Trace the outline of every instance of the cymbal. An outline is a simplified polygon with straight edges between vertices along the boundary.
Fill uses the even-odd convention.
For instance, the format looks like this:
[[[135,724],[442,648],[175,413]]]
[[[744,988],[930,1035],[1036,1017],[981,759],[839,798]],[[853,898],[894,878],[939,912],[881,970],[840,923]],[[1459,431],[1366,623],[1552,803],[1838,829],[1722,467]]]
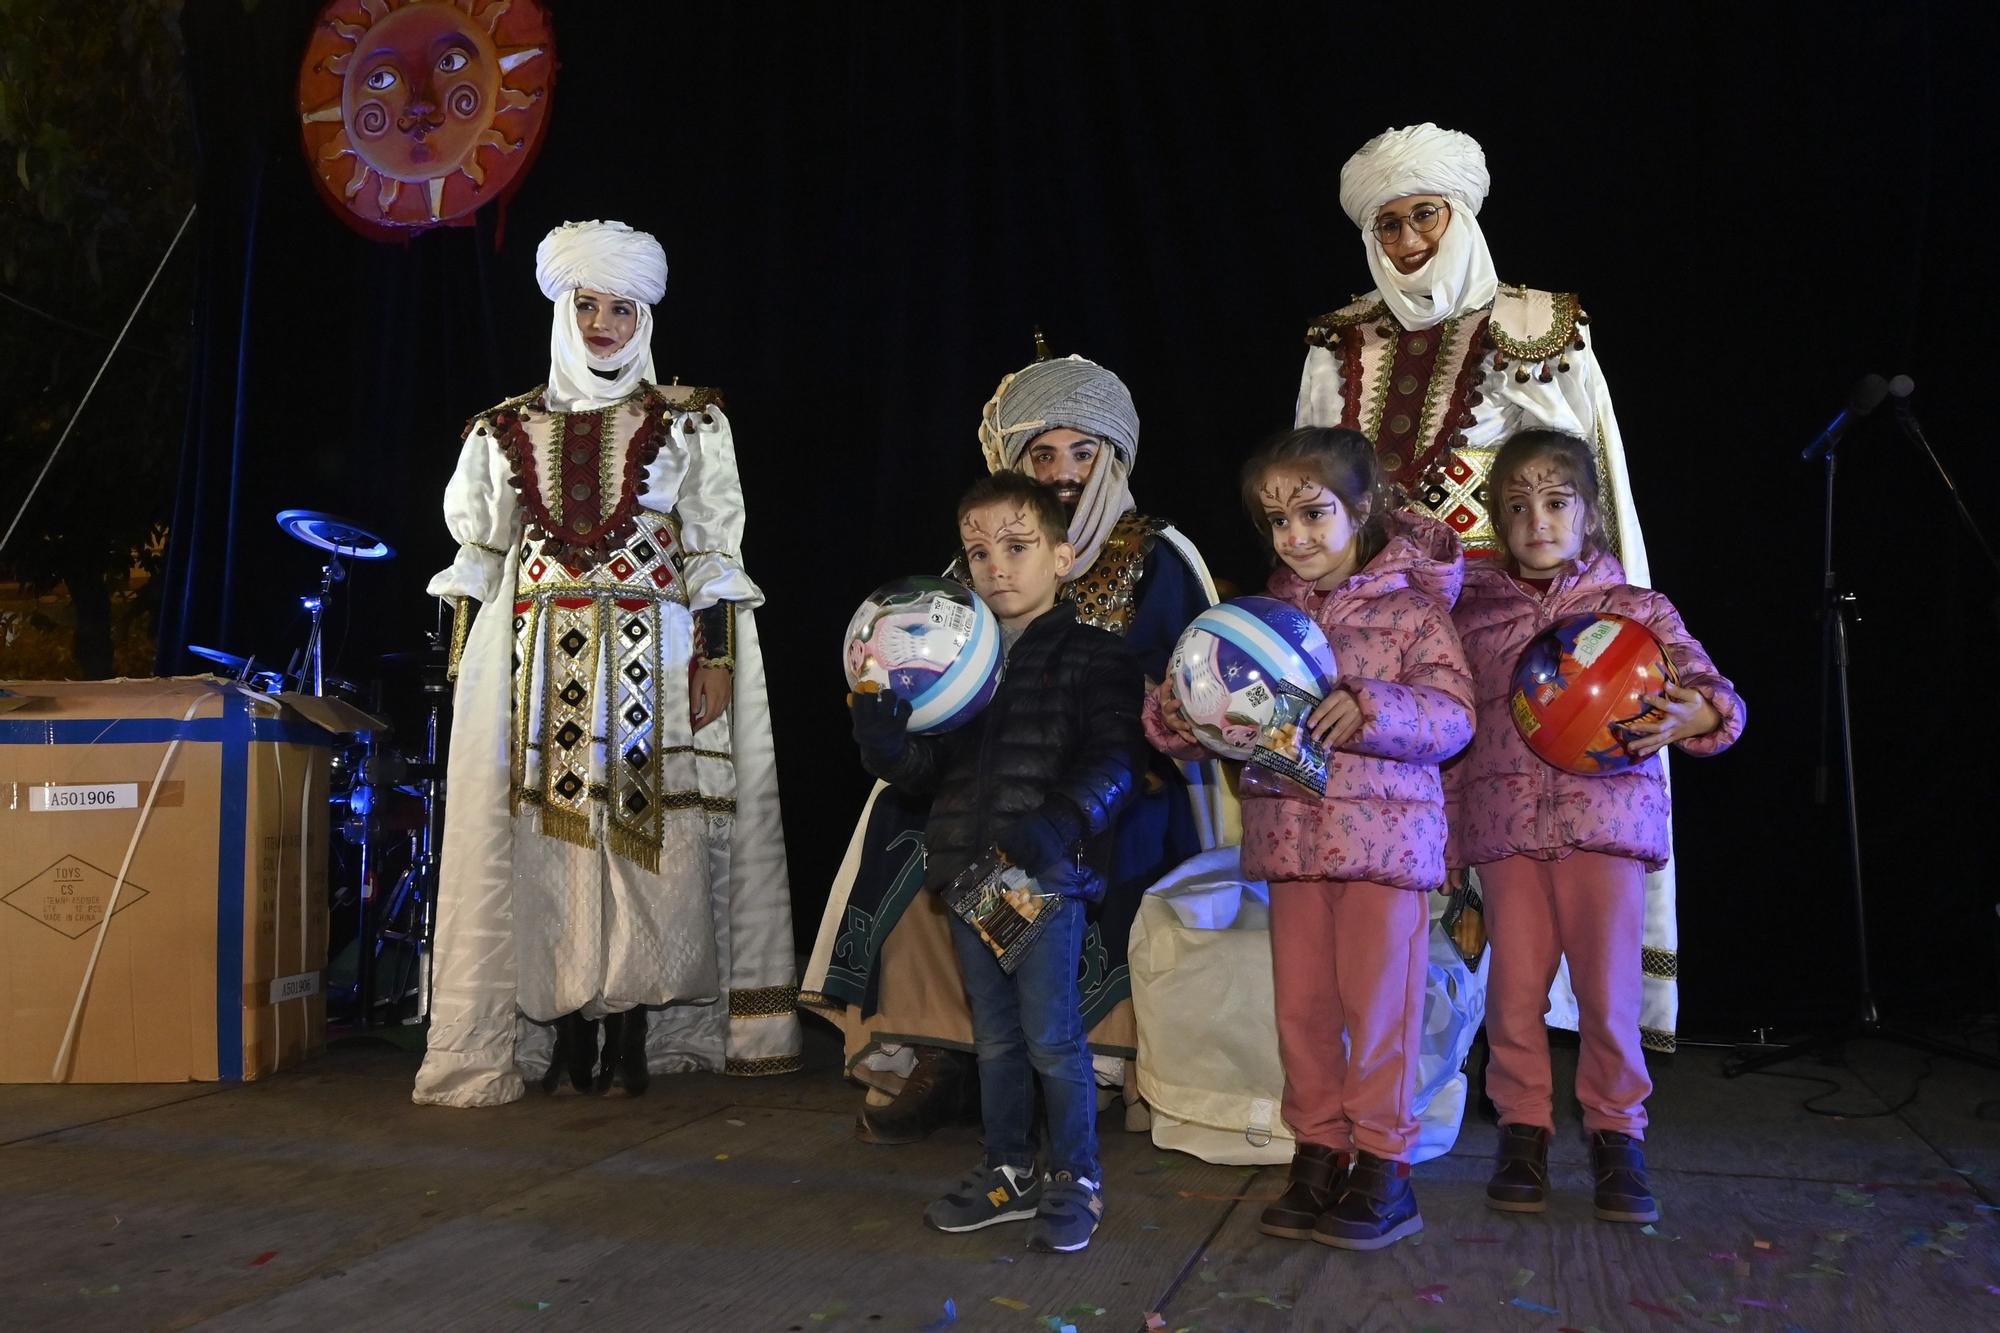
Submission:
[[[381,654],[378,659],[383,665],[397,667],[415,664],[443,664],[447,659],[448,654],[444,648],[439,648],[410,651],[400,651]]]
[[[286,509],[276,515],[278,526],[289,535],[307,544],[356,560],[377,560],[393,558],[396,552],[385,540],[349,520],[328,513],[304,509]]]
[[[250,659],[221,650],[188,643],[187,652],[223,667],[231,673],[241,673],[250,663]]]

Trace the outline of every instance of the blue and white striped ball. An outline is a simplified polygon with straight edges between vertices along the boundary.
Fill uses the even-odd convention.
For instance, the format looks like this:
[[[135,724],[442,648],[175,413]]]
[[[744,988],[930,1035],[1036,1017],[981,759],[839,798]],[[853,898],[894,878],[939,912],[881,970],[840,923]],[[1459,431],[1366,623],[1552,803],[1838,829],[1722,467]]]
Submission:
[[[850,689],[868,684],[893,691],[913,705],[907,729],[924,734],[947,732],[968,723],[992,699],[1000,679],[1003,660],[1000,629],[995,615],[972,590],[950,579],[915,575],[888,583],[870,595],[851,618],[843,642],[843,666]]]
[[[1273,714],[1278,685],[1287,685],[1318,701],[1339,678],[1335,658],[1323,632],[1310,616],[1277,598],[1254,596],[1235,599],[1202,611],[1182,633],[1168,667],[1175,693],[1204,747],[1226,758],[1249,759]]]

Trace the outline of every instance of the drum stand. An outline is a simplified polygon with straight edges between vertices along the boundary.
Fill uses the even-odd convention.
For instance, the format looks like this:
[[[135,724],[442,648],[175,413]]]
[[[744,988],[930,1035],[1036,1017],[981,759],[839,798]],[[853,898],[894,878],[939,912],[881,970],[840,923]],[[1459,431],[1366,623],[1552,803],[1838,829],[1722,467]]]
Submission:
[[[331,601],[333,585],[346,577],[338,554],[331,554],[322,569],[320,584],[316,593],[303,596],[299,600],[310,616],[311,625],[299,673],[303,692],[316,696],[324,696],[324,627],[325,613]]]
[[[1839,1057],[1850,1042],[1863,1039],[1878,1040],[2000,1071],[2000,1057],[1883,1023],[1874,993],[1866,912],[1851,719],[1849,628],[1855,597],[1840,588],[1835,569],[1836,474],[1840,442],[1830,441],[1824,452],[1823,543],[1821,612],[1822,750],[1815,781],[1815,803],[1826,803],[1829,775],[1827,726],[1831,722],[1838,745],[1839,772],[1845,805],[1845,831],[1860,992],[1852,1019],[1829,1031],[1752,1055],[1734,1054],[1722,1063],[1723,1076],[1734,1078],[1803,1056]],[[1922,443],[1956,503],[1957,490],[1899,403],[1904,428]],[[1971,532],[1992,559],[1992,551],[1974,525]],[[1970,517],[1959,502],[1960,514],[1970,526]]]

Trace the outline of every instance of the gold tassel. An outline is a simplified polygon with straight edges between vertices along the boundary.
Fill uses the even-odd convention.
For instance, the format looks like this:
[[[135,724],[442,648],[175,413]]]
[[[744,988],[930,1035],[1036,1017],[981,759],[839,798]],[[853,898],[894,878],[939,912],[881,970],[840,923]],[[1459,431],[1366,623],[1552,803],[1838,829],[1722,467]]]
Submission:
[[[597,844],[591,832],[589,814],[547,806],[543,807],[540,818],[540,831],[543,835],[587,849],[594,849]]]
[[[614,822],[610,826],[609,832],[610,846],[613,854],[631,862],[649,873],[659,874],[660,846],[641,833],[622,824]]]

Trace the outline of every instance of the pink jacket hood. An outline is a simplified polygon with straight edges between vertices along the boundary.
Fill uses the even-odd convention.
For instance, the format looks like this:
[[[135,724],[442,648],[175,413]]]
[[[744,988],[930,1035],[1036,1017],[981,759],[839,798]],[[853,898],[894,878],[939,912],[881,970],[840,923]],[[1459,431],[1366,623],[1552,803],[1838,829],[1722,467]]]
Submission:
[[[1343,598],[1371,599],[1397,589],[1408,588],[1432,598],[1448,609],[1459,600],[1467,567],[1459,537],[1438,521],[1397,509],[1385,516],[1384,525],[1388,541],[1366,567],[1334,591]],[[1307,610],[1314,593],[1308,582],[1281,563],[1268,578],[1267,593]]]

